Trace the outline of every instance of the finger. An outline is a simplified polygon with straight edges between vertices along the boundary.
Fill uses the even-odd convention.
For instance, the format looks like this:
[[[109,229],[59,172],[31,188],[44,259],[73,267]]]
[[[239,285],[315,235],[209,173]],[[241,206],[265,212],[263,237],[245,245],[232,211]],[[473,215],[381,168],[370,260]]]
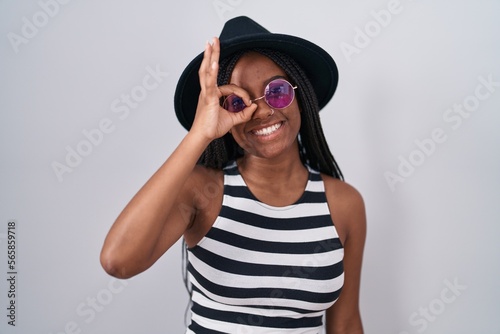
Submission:
[[[233,84],[228,84],[230,85],[226,85],[220,86],[218,87],[220,92],[221,92],[222,96],[228,96],[232,94],[234,94],[242,98],[247,107],[251,105],[252,103],[249,95],[247,91],[244,89],[238,86]]]
[[[220,53],[220,41],[217,37],[213,37],[212,42],[212,47],[211,60],[211,65],[212,69],[214,67],[214,63],[218,64],[219,63]],[[217,73],[218,72],[214,73],[217,74]]]
[[[232,118],[233,118],[233,126],[242,123],[247,122],[250,120],[257,109],[257,104],[253,103],[252,104],[244,109],[240,112],[235,113],[227,112],[230,113]]]
[[[217,81],[219,66],[218,62],[220,54],[220,44],[218,38],[214,37],[212,40],[212,44],[207,43],[205,53],[204,51],[203,67],[200,69],[203,73],[199,73],[200,77],[200,84],[202,89],[210,96],[217,96],[219,99],[222,95],[218,89],[217,85]]]
[[[201,61],[200,67],[198,72],[200,80],[200,85],[203,87],[205,83],[206,79],[207,72],[209,71],[211,56],[212,52],[212,48],[208,41],[207,41],[205,45],[202,62]]]
[[[209,46],[211,51],[210,54],[210,62],[209,67],[207,71],[206,84],[207,92],[211,93],[216,92],[218,99],[222,96],[220,92],[217,88],[217,80],[219,67],[220,45],[218,37],[213,37],[212,42]]]

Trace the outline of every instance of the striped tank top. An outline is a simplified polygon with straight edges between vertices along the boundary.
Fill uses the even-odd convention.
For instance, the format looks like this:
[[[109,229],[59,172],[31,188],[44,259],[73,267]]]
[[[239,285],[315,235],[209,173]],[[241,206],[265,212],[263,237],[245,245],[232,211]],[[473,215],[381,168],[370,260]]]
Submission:
[[[274,207],[261,202],[251,193],[238,171],[235,162],[224,169],[224,190],[222,206],[218,217],[205,237],[195,246],[188,251],[188,265],[189,279],[192,289],[191,323],[185,333],[253,333],[287,333],[314,334],[321,333],[323,314],[338,298],[344,281],[343,262],[344,251],[331,218],[324,190],[324,185],[319,173],[309,168],[309,178],[304,193],[295,204],[283,207]]]

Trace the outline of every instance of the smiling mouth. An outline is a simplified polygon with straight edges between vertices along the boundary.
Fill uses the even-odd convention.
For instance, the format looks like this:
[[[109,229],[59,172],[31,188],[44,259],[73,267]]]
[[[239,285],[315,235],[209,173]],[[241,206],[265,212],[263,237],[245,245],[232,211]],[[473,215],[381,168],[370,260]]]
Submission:
[[[253,134],[259,136],[267,136],[273,133],[279,129],[282,125],[282,122],[278,123],[277,123],[268,127],[252,131]]]

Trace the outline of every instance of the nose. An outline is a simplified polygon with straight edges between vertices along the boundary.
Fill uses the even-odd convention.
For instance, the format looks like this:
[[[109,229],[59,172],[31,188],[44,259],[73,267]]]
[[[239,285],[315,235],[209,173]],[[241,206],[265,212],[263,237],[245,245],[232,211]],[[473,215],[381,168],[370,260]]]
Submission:
[[[258,107],[252,116],[252,119],[261,119],[263,120],[274,114],[274,110],[266,103],[264,99],[258,99],[253,101],[256,103]]]

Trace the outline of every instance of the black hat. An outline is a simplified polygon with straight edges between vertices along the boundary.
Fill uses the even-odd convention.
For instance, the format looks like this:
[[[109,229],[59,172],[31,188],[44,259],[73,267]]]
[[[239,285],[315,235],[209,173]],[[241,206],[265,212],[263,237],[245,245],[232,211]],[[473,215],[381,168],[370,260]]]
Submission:
[[[336,64],[330,55],[322,48],[304,39],[288,35],[272,33],[248,17],[240,16],[226,22],[219,37],[221,49],[220,60],[236,52],[242,50],[257,48],[265,48],[279,51],[291,56],[305,72],[313,87],[317,96],[320,110],[327,104],[335,92],[338,81],[338,72]],[[174,106],[177,117],[183,127],[189,130],[194,119],[200,90],[198,71],[203,58],[203,52],[189,63],[181,75],[177,85],[174,97]]]

